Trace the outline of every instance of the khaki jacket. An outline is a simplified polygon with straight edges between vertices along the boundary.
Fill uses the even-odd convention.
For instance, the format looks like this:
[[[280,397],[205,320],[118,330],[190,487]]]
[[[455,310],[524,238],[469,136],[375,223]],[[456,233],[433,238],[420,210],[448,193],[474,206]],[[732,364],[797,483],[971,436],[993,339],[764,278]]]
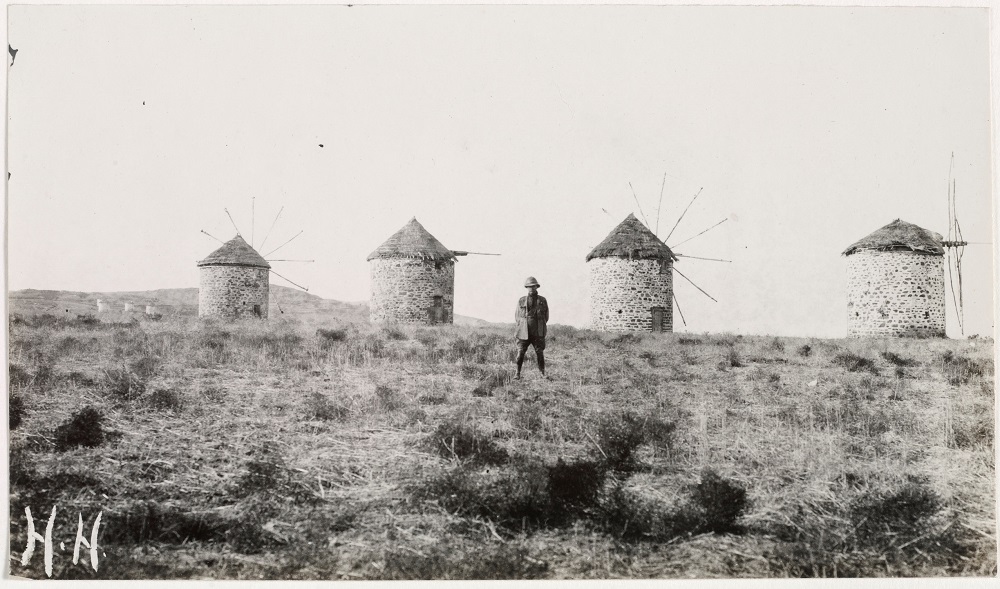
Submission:
[[[515,315],[516,329],[515,335],[517,339],[524,340],[528,340],[529,336],[528,321],[527,296],[524,296],[519,299]],[[546,324],[549,318],[549,311],[546,300],[542,295],[537,295],[537,302],[534,310],[536,331],[536,336],[542,338],[546,337]]]

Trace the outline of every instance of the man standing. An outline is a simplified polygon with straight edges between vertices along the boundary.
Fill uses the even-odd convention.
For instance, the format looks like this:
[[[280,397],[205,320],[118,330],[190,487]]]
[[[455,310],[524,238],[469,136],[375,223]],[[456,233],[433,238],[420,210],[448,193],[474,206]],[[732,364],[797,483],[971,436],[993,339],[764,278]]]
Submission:
[[[528,346],[533,345],[535,352],[539,370],[544,378],[545,376],[544,350],[545,346],[546,326],[549,316],[549,312],[546,299],[536,293],[540,285],[534,277],[527,277],[524,286],[529,289],[528,295],[520,298],[518,304],[515,317],[516,325],[516,335],[518,350],[516,379],[520,379],[522,365]]]

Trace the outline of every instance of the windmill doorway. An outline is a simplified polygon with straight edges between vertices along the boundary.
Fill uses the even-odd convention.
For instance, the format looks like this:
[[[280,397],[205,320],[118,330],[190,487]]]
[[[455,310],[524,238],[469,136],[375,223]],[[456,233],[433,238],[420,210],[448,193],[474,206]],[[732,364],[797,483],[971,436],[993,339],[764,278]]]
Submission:
[[[261,305],[257,304],[256,304],[254,305],[253,306],[253,315],[258,318],[262,318]]]
[[[665,318],[665,307],[656,306],[651,308],[652,330],[654,332],[662,332],[666,331]]]
[[[437,295],[433,297],[433,305],[428,310],[429,315],[428,322],[432,325],[445,322],[445,309],[443,306],[443,296]]]

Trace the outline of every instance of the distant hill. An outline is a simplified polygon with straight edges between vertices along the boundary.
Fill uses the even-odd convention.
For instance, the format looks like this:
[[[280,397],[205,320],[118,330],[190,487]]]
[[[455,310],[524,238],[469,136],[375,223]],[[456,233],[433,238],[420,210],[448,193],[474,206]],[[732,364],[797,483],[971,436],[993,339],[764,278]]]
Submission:
[[[198,288],[179,288],[144,291],[104,292],[81,292],[27,289],[10,292],[8,296],[9,312],[25,315],[37,314],[70,315],[96,314],[98,310],[97,299],[107,304],[109,313],[125,314],[125,303],[133,303],[132,313],[138,315],[144,313],[146,305],[153,304],[157,313],[167,316],[196,316],[198,308]],[[271,285],[269,315],[274,316],[285,314],[313,322],[327,321],[349,323],[368,321],[368,305],[363,302],[345,302],[327,299],[285,286]],[[455,323],[459,325],[487,325],[486,321],[475,318],[455,315]]]

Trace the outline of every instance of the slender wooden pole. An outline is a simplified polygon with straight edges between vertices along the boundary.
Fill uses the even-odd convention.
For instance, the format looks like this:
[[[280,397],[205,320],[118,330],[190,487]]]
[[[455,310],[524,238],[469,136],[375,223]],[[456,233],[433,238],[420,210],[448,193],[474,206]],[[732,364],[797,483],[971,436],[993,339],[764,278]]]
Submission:
[[[264,255],[265,258],[283,247],[295,239],[304,232],[304,231],[305,230],[301,231],[290,239],[270,252]]]
[[[278,218],[283,210],[284,207],[282,206],[272,223],[272,224],[265,236],[261,244],[260,245],[261,250],[266,242],[266,241],[274,227]]]
[[[202,231],[200,232],[214,239],[219,242],[224,244],[225,242],[215,237],[203,230],[199,230]]]
[[[702,257],[692,256],[681,254],[675,252],[675,256],[682,257],[688,259],[692,259],[701,260],[721,262],[731,263],[731,260],[719,259]]]
[[[669,239],[673,232],[679,224],[686,214],[688,210],[698,197],[704,188],[702,186],[694,196],[682,213],[668,235],[663,241],[666,242],[667,239]]]
[[[238,235],[242,236],[240,231],[236,225],[227,208],[224,208],[224,210],[229,218],[229,219],[236,230]]]
[[[306,287],[301,286],[294,282],[279,274],[273,270],[270,270],[270,272],[283,279],[293,285],[297,287],[306,292],[308,292],[308,288]]]
[[[686,243],[716,227],[728,220],[729,219],[723,219],[723,220],[703,231],[682,242],[679,243],[671,247],[677,247]]]
[[[682,320],[683,325],[686,327],[686,322],[683,315],[680,305],[675,293],[674,294],[672,290],[672,296],[675,304],[676,304],[678,312]]]
[[[633,187],[629,181],[629,186],[631,190],[638,209],[642,218],[648,229],[649,225],[642,210]]]
[[[673,270],[683,277],[697,289],[704,294],[713,301],[718,302],[717,300],[702,289],[697,285],[689,278],[674,267],[673,266]]]

